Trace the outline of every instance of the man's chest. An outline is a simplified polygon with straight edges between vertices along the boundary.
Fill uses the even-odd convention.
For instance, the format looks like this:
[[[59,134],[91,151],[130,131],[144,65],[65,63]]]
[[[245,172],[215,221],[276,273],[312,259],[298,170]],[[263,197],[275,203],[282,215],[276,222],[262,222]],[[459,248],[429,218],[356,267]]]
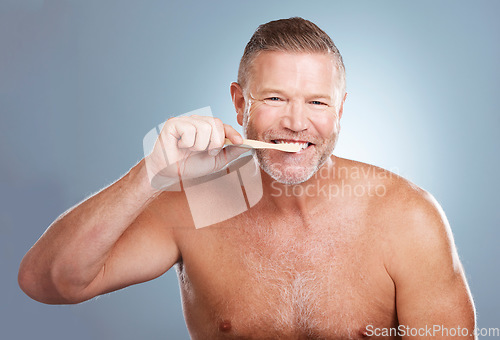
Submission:
[[[396,322],[393,284],[384,269],[381,257],[369,235],[361,233],[358,225],[351,225],[350,230],[342,226],[330,227],[323,220],[316,220],[314,224],[297,228],[281,225],[263,225],[257,220],[240,227],[220,226],[216,229],[191,233],[190,241],[184,245],[182,265],[178,267],[186,319],[190,329],[204,329],[202,333],[224,338],[359,338],[368,325],[391,327]]]

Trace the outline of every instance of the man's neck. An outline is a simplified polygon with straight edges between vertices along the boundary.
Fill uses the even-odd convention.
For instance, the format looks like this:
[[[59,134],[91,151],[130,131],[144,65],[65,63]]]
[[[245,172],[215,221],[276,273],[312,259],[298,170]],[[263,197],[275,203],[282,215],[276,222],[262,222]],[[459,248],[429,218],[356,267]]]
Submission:
[[[325,203],[325,201],[331,199],[329,194],[331,186],[336,179],[335,177],[336,157],[332,155],[310,179],[302,183],[293,185],[289,185],[281,183],[271,178],[268,174],[261,170],[263,189],[263,194],[262,201],[270,205],[275,207],[278,211],[286,213],[299,213],[303,215],[308,215],[312,207]]]

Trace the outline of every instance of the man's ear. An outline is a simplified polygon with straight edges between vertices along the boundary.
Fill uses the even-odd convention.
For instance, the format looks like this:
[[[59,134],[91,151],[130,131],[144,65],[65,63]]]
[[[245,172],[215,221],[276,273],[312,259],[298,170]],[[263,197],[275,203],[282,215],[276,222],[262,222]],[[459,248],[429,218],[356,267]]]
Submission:
[[[342,101],[341,104],[339,111],[339,120],[341,119],[343,112],[343,106],[347,96],[347,92],[346,92]]]
[[[237,121],[239,125],[243,125],[243,113],[245,109],[245,100],[241,86],[237,83],[236,82],[232,82],[230,86],[231,97],[232,97],[233,104],[237,113]]]

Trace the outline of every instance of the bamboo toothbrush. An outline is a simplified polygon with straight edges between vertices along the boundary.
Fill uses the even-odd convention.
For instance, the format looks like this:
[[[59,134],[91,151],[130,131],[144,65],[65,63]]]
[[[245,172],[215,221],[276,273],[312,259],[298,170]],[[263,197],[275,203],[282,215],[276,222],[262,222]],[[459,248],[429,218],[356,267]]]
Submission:
[[[288,152],[297,152],[301,150],[301,146],[297,144],[286,144],[288,143],[280,144],[268,143],[260,141],[247,139],[243,139],[243,144],[235,146],[240,147],[258,149],[273,149]],[[229,139],[225,138],[225,145],[234,145]]]

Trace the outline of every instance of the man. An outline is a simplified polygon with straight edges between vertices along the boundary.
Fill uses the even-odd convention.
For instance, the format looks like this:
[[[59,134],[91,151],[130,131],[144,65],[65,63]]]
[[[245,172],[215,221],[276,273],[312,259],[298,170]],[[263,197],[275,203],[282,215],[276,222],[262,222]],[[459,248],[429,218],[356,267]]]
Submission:
[[[341,56],[330,38],[314,24],[300,17],[270,22],[259,27],[246,47],[240,66],[237,83],[232,83],[230,89],[239,124],[243,126],[247,138],[276,144],[297,143],[301,148],[300,152],[290,153],[269,149],[254,150],[254,157],[261,170],[263,193],[259,202],[243,213],[201,229],[195,228],[184,190],[178,192],[157,190],[150,184],[151,174],[160,174],[170,185],[218,172],[246,150],[238,146],[224,147],[225,137],[235,144],[242,144],[242,137],[231,127],[216,119],[198,116],[169,119],[165,124],[152,152],[115,183],[62,215],[55,221],[23,259],[19,273],[19,285],[32,299],[51,304],[78,303],[108,292],[156,278],[177,264],[186,324],[193,339],[269,338],[296,339],[398,338],[417,335],[421,338],[445,338],[451,335],[472,339],[475,325],[474,307],[446,217],[432,196],[404,179],[377,167],[333,156],[345,99],[345,72]]]

